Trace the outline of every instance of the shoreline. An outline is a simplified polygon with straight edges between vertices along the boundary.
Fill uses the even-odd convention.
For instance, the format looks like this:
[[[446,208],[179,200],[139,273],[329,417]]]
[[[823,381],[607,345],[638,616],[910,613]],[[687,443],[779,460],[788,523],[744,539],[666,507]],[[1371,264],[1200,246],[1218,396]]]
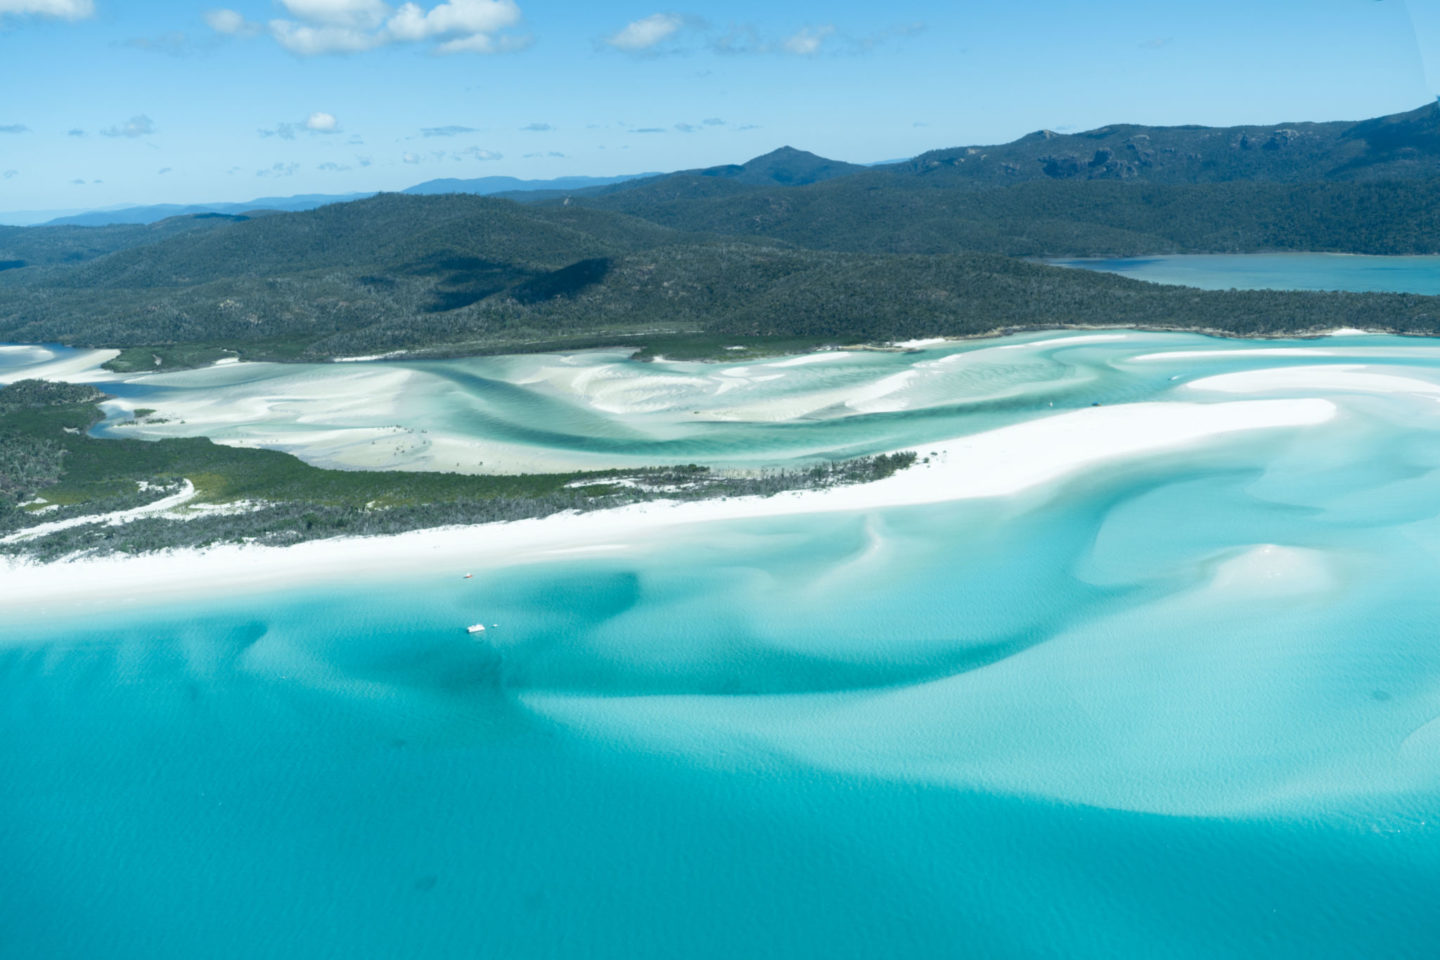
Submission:
[[[1160,401],[1080,409],[917,448],[920,460],[911,468],[873,482],[773,495],[696,501],[654,500],[606,510],[490,524],[428,528],[387,536],[330,538],[281,547],[233,545],[36,563],[22,559],[0,559],[0,609],[45,614],[51,609],[110,608],[116,603],[193,596],[213,589],[265,591],[384,575],[403,568],[407,575],[430,571],[458,576],[464,571],[642,546],[662,530],[719,522],[896,508],[970,499],[1006,497],[1039,489],[1089,470],[1149,454],[1193,448],[1226,434],[1272,429],[1297,429],[1325,423],[1338,411],[1328,399],[1301,398],[1223,401],[1214,403]]]
[[[1089,324],[1058,322],[1041,324],[997,327],[977,332],[928,336],[899,341],[836,342],[804,349],[750,354],[742,360],[720,354],[705,357],[685,358],[685,362],[721,364],[850,351],[911,352],[950,343],[968,343],[1034,333],[1056,332],[1161,333],[1197,335],[1227,340],[1314,340],[1338,336],[1389,336],[1440,341],[1440,333],[1389,328],[1311,327],[1299,330],[1258,333],[1242,333],[1215,327],[1164,325]],[[199,365],[120,373],[102,366],[120,353],[118,348],[72,347],[66,344],[53,344],[83,353],[108,355],[103,358],[79,357],[47,364],[27,374],[26,379],[33,378],[85,383],[122,382],[159,373],[175,373],[243,363],[282,365],[381,364],[399,360],[465,359],[474,357],[564,354],[586,351],[630,350],[633,354],[645,349],[643,344],[616,342],[573,347],[539,344],[536,350],[514,349],[503,353],[483,352],[431,356],[420,351],[400,350],[378,355],[298,359],[239,360],[233,356]],[[0,349],[45,348],[45,344],[0,343]],[[665,360],[656,356],[647,360]]]

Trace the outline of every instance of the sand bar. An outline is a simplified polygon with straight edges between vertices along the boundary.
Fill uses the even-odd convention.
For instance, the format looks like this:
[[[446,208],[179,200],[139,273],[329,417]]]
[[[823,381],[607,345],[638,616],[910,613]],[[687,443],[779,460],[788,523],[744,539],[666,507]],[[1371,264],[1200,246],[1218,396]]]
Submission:
[[[1380,370],[1394,370],[1394,367],[1374,367],[1352,364],[1337,364],[1272,368],[1215,375],[1192,381],[1185,385],[1187,390],[1234,394],[1252,394],[1279,391],[1350,391],[1384,395],[1389,394],[1440,395],[1440,384],[1414,376],[1406,376]]]
[[[609,510],[504,523],[422,530],[393,536],[312,541],[288,547],[227,546],[140,556],[113,556],[44,564],[0,560],[0,609],[72,609],[78,604],[102,606],[126,599],[192,596],[209,591],[254,590],[434,571],[439,575],[540,561],[557,555],[645,544],[661,529],[671,538],[678,526],[716,521],[884,508],[1016,494],[1109,462],[1183,448],[1232,432],[1313,426],[1333,418],[1337,407],[1325,399],[1298,398],[1197,404],[1156,402],[1081,409],[924,447],[916,451],[928,461],[874,483],[776,495],[693,502],[655,501]]]

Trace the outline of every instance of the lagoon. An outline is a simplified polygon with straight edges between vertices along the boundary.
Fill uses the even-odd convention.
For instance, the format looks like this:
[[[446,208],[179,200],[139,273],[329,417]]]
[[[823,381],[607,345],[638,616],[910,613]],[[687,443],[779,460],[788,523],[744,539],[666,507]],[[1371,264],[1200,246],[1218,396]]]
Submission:
[[[1317,253],[1246,254],[1167,255],[1132,258],[1069,259],[1049,261],[1053,264],[1113,273],[1155,283],[1183,285],[1209,290],[1252,289],[1410,293],[1440,296],[1440,256],[1377,256]]]

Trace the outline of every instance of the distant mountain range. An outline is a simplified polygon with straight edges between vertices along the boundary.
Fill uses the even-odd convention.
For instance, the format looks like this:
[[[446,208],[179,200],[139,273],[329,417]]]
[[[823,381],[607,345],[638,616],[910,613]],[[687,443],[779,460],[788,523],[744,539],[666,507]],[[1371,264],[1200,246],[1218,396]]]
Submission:
[[[1234,127],[1113,125],[1071,135],[1042,130],[1001,146],[937,149],[890,168],[898,173],[960,181],[1003,183],[1037,179],[1136,180],[1157,183],[1202,183],[1240,180],[1290,182],[1388,180],[1431,177],[1440,173],[1440,107],[1432,103],[1412,111],[1360,122],[1309,122]]]
[[[121,207],[66,215],[44,220],[42,226],[102,226],[120,224],[149,224],[172,217],[205,214],[247,215],[262,211],[298,212],[333,203],[348,202],[376,195],[371,192],[335,195],[313,194],[284,197],[264,197],[244,202],[223,202],[200,204],[164,204]],[[418,184],[400,191],[409,194],[434,194],[457,193],[484,195],[538,191],[571,191],[595,188],[639,178],[654,177],[655,173],[610,177],[573,176],[544,180],[528,180],[505,176],[497,176],[469,179],[435,179]]]
[[[1440,176],[1440,107],[1433,103],[1409,112],[1358,122],[1304,122],[1235,127],[1111,125],[1079,133],[1034,132],[1008,144],[937,149],[897,163],[865,165],[833,160],[787,146],[746,162],[660,174],[650,173],[611,177],[574,176],[543,180],[496,177],[430,180],[405,189],[401,193],[498,195],[524,202],[546,202],[561,198],[601,198],[637,190],[652,197],[698,199],[731,196],[757,188],[797,187],[857,176],[874,185],[909,179],[951,187],[1004,185],[1032,181],[1124,181],[1163,184],[1197,184],[1241,181],[1285,183],[1413,180]],[[67,215],[48,220],[45,225],[92,226],[153,223],[171,217],[205,213],[248,214],[262,210],[297,211],[374,196],[373,193],[258,198],[240,203],[134,206]]]

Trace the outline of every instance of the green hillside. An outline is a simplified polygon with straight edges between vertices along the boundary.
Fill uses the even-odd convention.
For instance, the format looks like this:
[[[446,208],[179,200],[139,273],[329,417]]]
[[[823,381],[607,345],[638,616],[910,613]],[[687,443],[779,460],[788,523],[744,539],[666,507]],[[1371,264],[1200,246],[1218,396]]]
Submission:
[[[1116,126],[1074,135],[1033,135],[1002,147],[936,151],[903,164],[861,169],[786,147],[753,161],[607,186],[537,203],[467,195],[382,195],[301,212],[242,218],[178,218],[145,227],[12,229],[0,233],[11,268],[0,270],[0,340],[137,348],[119,361],[126,369],[201,362],[231,350],[249,358],[310,359],[404,351],[447,354],[517,351],[609,343],[701,355],[740,343],[760,349],[1064,325],[1127,325],[1254,333],[1297,332],[1344,325],[1437,333],[1437,304],[1424,297],[1266,292],[1204,293],[1029,263],[1042,257],[1285,250],[1420,254],[1440,250],[1440,120],[1433,107],[1366,122],[1228,128]],[[1140,158],[1123,171],[1099,155],[1124,147]],[[1093,152],[1083,171],[1054,159],[1083,148]]]

